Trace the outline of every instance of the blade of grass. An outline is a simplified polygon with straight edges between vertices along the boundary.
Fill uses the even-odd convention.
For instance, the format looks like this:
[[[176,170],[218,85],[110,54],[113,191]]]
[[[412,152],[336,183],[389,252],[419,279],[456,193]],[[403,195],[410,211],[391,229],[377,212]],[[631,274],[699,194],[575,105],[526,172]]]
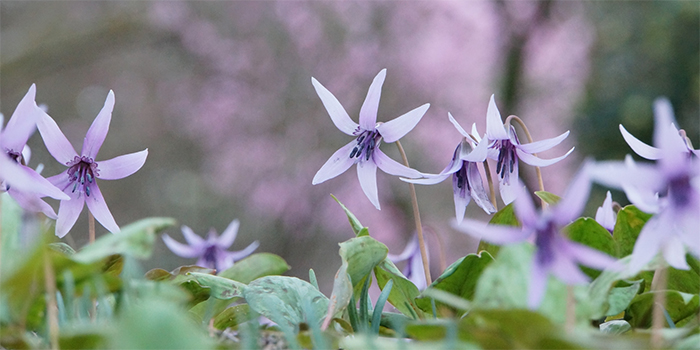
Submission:
[[[385,304],[389,296],[389,294],[393,285],[393,280],[390,279],[386,284],[383,289],[378,298],[374,309],[373,314],[371,326],[371,330],[372,334],[379,334],[379,329],[381,318],[382,312]]]

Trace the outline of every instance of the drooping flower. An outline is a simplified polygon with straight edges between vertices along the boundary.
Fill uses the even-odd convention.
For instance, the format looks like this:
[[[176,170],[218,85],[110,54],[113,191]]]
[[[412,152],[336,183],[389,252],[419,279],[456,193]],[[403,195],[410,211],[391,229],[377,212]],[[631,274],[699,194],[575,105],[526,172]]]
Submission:
[[[490,148],[498,150],[497,156],[494,157],[492,153],[488,155],[497,161],[496,171],[499,176],[499,189],[504,203],[508,204],[515,199],[513,185],[517,184],[518,174],[518,160],[521,160],[530,165],[541,167],[548,166],[558,162],[568,156],[574,150],[573,146],[568,152],[562,156],[550,159],[541,159],[532,154],[547,150],[559,144],[569,135],[569,130],[556,137],[524,144],[520,143],[514,128],[512,125],[507,129],[504,125],[499,111],[495,103],[494,95],[492,94],[487,111],[487,126],[486,137],[490,143]]]
[[[602,206],[598,208],[596,212],[595,219],[598,223],[612,233],[616,222],[616,214],[613,208],[612,199],[610,191],[607,191],[606,197],[604,201]]]
[[[188,244],[187,245],[177,242],[165,233],[162,238],[167,247],[178,256],[186,258],[198,258],[196,265],[198,266],[216,269],[218,271],[222,271],[232,266],[236,260],[240,260],[249,255],[259,246],[259,242],[255,241],[241,251],[229,252],[227,250],[233,243],[237,235],[240,224],[239,220],[233,220],[219,237],[213,227],[209,232],[208,236],[206,240],[194,233],[192,229],[187,226],[181,228],[184,237]]]
[[[382,69],[373,80],[359,114],[359,125],[352,120],[335,96],[313,77],[311,82],[335,125],[344,133],[356,138],[335,152],[314,176],[312,184],[318,184],[342,174],[354,164],[357,164],[357,172],[361,187],[369,200],[376,208],[380,210],[377,188],[376,173],[377,167],[388,174],[410,178],[417,178],[421,176],[420,172],[405,166],[393,160],[380,150],[379,146],[382,141],[395,142],[415,127],[430,106],[425,104],[406,113],[386,123],[377,123],[377,114],[381,91],[386,75],[386,69]]]
[[[641,210],[655,215],[649,219],[640,232],[634,247],[630,264],[630,270],[639,271],[660,252],[668,264],[677,269],[690,269],[684,257],[687,250],[700,258],[700,215],[700,162],[684,138],[679,135],[673,115],[665,100],[656,100],[655,105],[654,147],[632,141],[631,145],[634,150],[644,157],[658,160],[655,165],[636,163],[629,154],[624,162],[616,161],[598,162],[591,170],[591,175],[594,180],[609,187],[622,189],[630,201]]]
[[[142,151],[120,156],[105,161],[96,161],[95,159],[108,131],[115,100],[114,93],[110,90],[103,107],[91,125],[85,137],[80,156],[74,149],[53,119],[45,112],[37,124],[40,133],[49,152],[60,163],[65,165],[69,168],[58,175],[49,178],[49,180],[71,198],[60,202],[56,227],[56,235],[62,237],[66,235],[76,222],[85,204],[100,224],[113,233],[118,232],[119,228],[110,212],[95,179],[112,180],[124,178],[138,171],[144,164],[148,153],[147,149]]]
[[[425,179],[408,179],[402,178],[402,180],[411,183],[429,185],[439,183],[452,176],[455,210],[457,222],[461,223],[465,213],[466,208],[471,199],[488,214],[494,213],[496,209],[490,201],[482,180],[477,164],[485,161],[487,157],[488,147],[488,142],[479,142],[474,149],[466,140],[472,137],[461,127],[450,113],[448,113],[449,119],[457,129],[464,137],[455,150],[452,159],[445,169],[438,174],[423,174]]]
[[[420,251],[419,242],[417,234],[414,234],[412,238],[408,243],[403,251],[399,255],[389,254],[386,257],[394,263],[398,263],[403,261],[407,261],[406,265],[401,271],[407,279],[408,279],[421,291],[427,287],[424,272],[424,266]]]
[[[25,210],[36,212],[43,212],[46,216],[56,219],[56,214],[52,207],[42,200],[41,197],[51,197],[57,199],[68,199],[68,196],[35,171],[27,166],[30,152],[26,142],[35,130],[37,121],[41,116],[41,111],[35,101],[36,88],[34,83],[19,103],[8,122],[7,126],[3,129],[3,117],[0,113],[0,151],[7,156],[1,155],[0,188],[5,191]]]
[[[584,245],[571,241],[561,233],[561,229],[578,217],[582,211],[588,198],[591,185],[584,166],[570,185],[564,197],[555,205],[550,206],[542,211],[537,212],[530,196],[526,191],[519,180],[513,190],[517,193],[514,206],[517,217],[522,224],[521,228],[507,226],[491,225],[466,218],[461,225],[454,225],[458,230],[496,244],[509,244],[524,241],[533,235],[536,249],[531,266],[531,271],[528,295],[528,307],[535,308],[539,305],[546,289],[547,279],[550,273],[568,285],[588,283],[589,279],[579,268],[577,263],[597,269],[603,269],[613,264],[615,260],[606,254]]]

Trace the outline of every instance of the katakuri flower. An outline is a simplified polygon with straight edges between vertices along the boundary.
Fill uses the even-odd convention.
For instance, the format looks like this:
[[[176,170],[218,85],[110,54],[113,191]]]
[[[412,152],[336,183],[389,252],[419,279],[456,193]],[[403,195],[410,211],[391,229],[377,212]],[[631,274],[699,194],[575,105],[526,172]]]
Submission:
[[[167,247],[178,256],[186,258],[198,258],[196,265],[202,267],[213,268],[220,272],[232,266],[234,262],[240,260],[249,255],[259,246],[259,242],[255,241],[241,251],[229,252],[227,250],[233,243],[237,235],[240,224],[239,220],[233,220],[219,237],[213,227],[209,232],[208,236],[206,240],[194,233],[192,229],[187,226],[182,226],[181,230],[188,245],[177,242],[165,233],[162,238]]]
[[[118,232],[119,228],[110,212],[95,179],[112,180],[124,178],[138,171],[144,165],[148,152],[147,148],[142,151],[116,157],[112,159],[97,162],[95,158],[107,135],[115,102],[114,93],[110,90],[103,107],[88,130],[83,142],[82,153],[78,154],[52,118],[45,112],[37,124],[39,131],[50,154],[60,163],[65,165],[69,168],[58,175],[49,178],[49,180],[71,198],[60,202],[56,226],[56,235],[61,238],[68,233],[77,220],[85,204],[100,224],[113,233]]]
[[[677,269],[690,269],[684,257],[687,251],[700,258],[700,215],[700,161],[685,139],[681,137],[675,125],[675,119],[667,100],[660,99],[655,102],[655,116],[654,147],[632,141],[630,147],[644,157],[658,160],[655,165],[636,163],[629,154],[624,162],[618,161],[598,162],[591,170],[591,175],[594,180],[604,185],[623,190],[631,202],[641,210],[655,215],[649,219],[642,229],[634,246],[629,267],[631,271],[639,271],[660,252],[668,264]]]
[[[498,151],[497,156],[490,152],[489,156],[498,161],[497,162],[496,172],[499,176],[499,190],[504,203],[508,204],[515,199],[513,185],[517,184],[518,174],[518,160],[521,160],[530,165],[541,167],[552,165],[567,157],[574,150],[573,146],[568,152],[562,156],[550,159],[542,159],[535,156],[534,153],[541,152],[552,148],[560,143],[569,135],[569,130],[556,137],[524,144],[520,143],[514,128],[511,124],[507,130],[504,125],[499,111],[495,103],[494,96],[492,94],[487,110],[487,127],[486,136],[491,148]]]
[[[36,124],[42,113],[35,101],[36,88],[33,83],[28,91],[19,103],[8,122],[7,126],[3,129],[4,117],[0,113],[0,151],[7,156],[0,155],[0,189],[5,191],[25,210],[36,212],[42,212],[48,217],[53,218],[57,217],[53,208],[41,199],[41,197],[51,197],[57,199],[68,199],[68,196],[35,171],[26,165],[29,161],[30,151],[26,143],[36,128]]]
[[[597,269],[603,269],[612,265],[616,261],[611,257],[597,250],[570,240],[561,233],[562,229],[578,217],[584,208],[588,197],[591,185],[584,166],[570,185],[564,197],[555,205],[550,206],[538,213],[529,194],[525,190],[521,182],[517,180],[513,189],[516,195],[514,207],[517,216],[522,224],[521,228],[497,225],[491,225],[466,218],[461,225],[454,225],[458,230],[495,244],[509,244],[524,241],[533,235],[536,249],[531,266],[531,271],[528,295],[528,306],[533,309],[539,306],[546,289],[547,279],[550,273],[568,285],[588,283],[589,279],[576,264],[580,264]]]
[[[614,231],[614,227],[616,222],[617,215],[613,208],[613,204],[611,194],[608,190],[604,201],[602,206],[597,209],[595,217],[595,221],[605,228],[611,233]]]
[[[401,272],[408,279],[421,291],[427,287],[424,272],[424,267],[420,251],[419,242],[417,234],[414,234],[412,238],[408,243],[403,251],[399,255],[389,254],[388,253],[387,258],[394,263],[398,263],[404,261],[408,262]]]
[[[464,137],[455,150],[452,159],[445,169],[438,174],[422,174],[426,178],[420,179],[410,179],[400,178],[404,181],[417,184],[429,185],[439,183],[452,176],[455,210],[457,222],[461,223],[468,205],[471,199],[488,214],[496,212],[495,208],[489,199],[480,173],[477,165],[484,162],[487,158],[488,146],[488,142],[479,142],[472,150],[472,145],[466,140],[472,140],[471,136],[463,129],[449,112],[448,117],[455,127]]]
[[[344,133],[355,137],[355,139],[335,152],[314,176],[312,184],[318,184],[342,174],[354,164],[357,164],[357,172],[361,187],[369,200],[376,208],[380,210],[377,188],[376,172],[377,168],[389,174],[409,178],[417,178],[421,176],[420,172],[405,166],[393,160],[380,150],[379,146],[382,141],[395,142],[413,129],[429,108],[429,104],[425,104],[406,113],[386,123],[377,123],[377,114],[381,91],[386,75],[386,69],[382,69],[373,80],[359,114],[359,125],[352,120],[335,96],[313,77],[311,82],[335,125]]]

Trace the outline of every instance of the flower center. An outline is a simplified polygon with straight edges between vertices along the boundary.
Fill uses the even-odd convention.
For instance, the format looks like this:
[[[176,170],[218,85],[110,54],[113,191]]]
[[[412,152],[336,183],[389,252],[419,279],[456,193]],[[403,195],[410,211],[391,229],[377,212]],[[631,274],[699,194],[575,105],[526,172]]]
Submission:
[[[87,197],[91,195],[90,187],[93,183],[96,175],[100,175],[96,164],[92,158],[84,157],[86,156],[80,157],[76,156],[73,161],[66,164],[69,166],[68,172],[69,180],[69,185],[67,186],[73,185],[72,192],[76,192],[77,189],[79,193],[85,193]]]
[[[371,156],[374,149],[378,147],[381,141],[381,135],[378,131],[374,130],[363,130],[356,139],[357,143],[351,152],[349,157],[353,158],[357,157],[360,161],[363,157],[366,162]]]
[[[515,151],[515,147],[512,142],[508,139],[509,140],[500,140],[496,141],[493,147],[500,150],[499,152],[496,171],[498,175],[500,175],[501,179],[504,179],[506,175],[512,173],[514,168],[515,163],[517,160],[517,156]]]
[[[466,197],[466,194],[471,191],[468,181],[467,176],[467,172],[468,162],[462,160],[462,165],[460,169],[453,174],[453,186],[456,188],[454,189],[459,191],[460,197]]]
[[[203,255],[203,259],[207,262],[207,266],[204,267],[209,267],[216,268],[216,245],[211,245],[206,248],[206,249]]]
[[[22,152],[18,152],[11,150],[7,149],[9,150],[6,150],[6,153],[9,157],[11,159],[19,164],[23,165],[27,165],[25,163],[25,161],[21,153]]]
[[[537,258],[540,265],[545,266],[553,261],[554,253],[553,248],[555,236],[558,234],[555,226],[552,220],[547,220],[543,223],[542,228],[538,228],[536,233],[535,244],[538,250],[537,254]]]
[[[668,190],[668,194],[673,204],[677,208],[684,208],[690,205],[692,195],[694,191],[690,182],[690,177],[686,174],[674,178],[670,181]]]

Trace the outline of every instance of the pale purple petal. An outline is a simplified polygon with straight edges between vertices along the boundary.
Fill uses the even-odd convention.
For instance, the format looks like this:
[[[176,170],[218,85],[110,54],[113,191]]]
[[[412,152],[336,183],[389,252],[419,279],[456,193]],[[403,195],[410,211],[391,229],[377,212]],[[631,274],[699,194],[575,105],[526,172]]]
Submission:
[[[616,259],[602,252],[579,243],[569,241],[564,238],[561,239],[566,243],[562,244],[559,244],[560,248],[565,255],[571,257],[580,264],[593,268],[601,270],[608,268],[616,262]]]
[[[19,103],[9,120],[7,125],[2,133],[2,137],[0,147],[11,150],[18,153],[22,151],[27,141],[35,129],[37,121],[41,115],[35,101],[36,88],[33,83],[28,91]]]
[[[409,168],[395,161],[382,152],[379,148],[374,150],[372,158],[376,166],[386,173],[397,176],[401,176],[409,178],[416,178],[421,177],[421,173],[414,169]],[[366,162],[360,162],[363,163],[371,163],[371,161]]]
[[[165,244],[172,252],[181,257],[186,258],[192,258],[200,256],[203,252],[201,250],[194,247],[182,244],[173,239],[167,234],[163,234],[162,238]]]
[[[671,140],[666,138],[669,136],[664,132],[672,125],[676,123],[672,106],[670,102],[667,98],[657,98],[654,102],[654,120],[655,122],[653,140],[654,146],[660,149],[663,149],[665,144]],[[683,149],[688,149],[683,141]],[[676,138],[681,139],[681,138],[676,136]]]
[[[514,211],[518,219],[522,224],[523,226],[530,227],[535,227],[537,222],[538,214],[531,197],[530,193],[525,186],[519,179],[513,182],[512,189],[514,197]]]
[[[84,204],[83,196],[76,192],[77,193],[70,194],[72,198],[71,200],[64,200],[60,202],[58,214],[58,218],[56,221],[56,225],[55,230],[56,234],[59,238],[63,238],[72,228],[77,220],[83,208]]]
[[[353,140],[349,143],[341,148],[333,154],[314,176],[312,183],[314,185],[318,184],[342,174],[354,164],[355,160],[349,157],[352,149],[356,146],[357,142]]]
[[[5,181],[6,185],[10,185],[10,187],[14,187],[18,190],[23,191],[32,192],[35,187],[34,181],[26,176],[25,171],[20,167],[23,167],[0,152],[0,182]]]
[[[520,149],[527,153],[536,153],[548,150],[561,143],[565,139],[567,138],[570,132],[566,130],[566,132],[556,137],[548,139],[533,142],[525,144],[516,144],[515,146]]]
[[[518,144],[516,146],[516,152],[519,158],[526,163],[532,166],[545,167],[556,163],[567,157],[571,153],[574,151],[574,146],[565,154],[561,156],[550,159],[545,159],[539,158],[520,149]]]
[[[7,192],[18,204],[21,207],[25,210],[33,212],[42,212],[48,217],[56,220],[57,216],[53,208],[44,201],[35,193],[25,192],[18,191],[15,187],[11,187]]]
[[[234,242],[237,235],[240,224],[239,220],[236,219],[231,222],[219,237],[217,241],[217,246],[223,249],[230,247]]]
[[[643,227],[635,243],[629,267],[631,271],[636,272],[640,270],[650,261],[656,256],[663,243],[666,229],[659,217],[652,217]]]
[[[493,225],[470,219],[464,219],[462,223],[458,225],[454,224],[453,227],[462,232],[470,235],[476,238],[496,244],[508,244],[522,241],[528,238],[532,234],[532,230],[526,230],[516,227],[500,225]]]
[[[110,90],[106,99],[103,107],[93,122],[84,139],[82,151],[82,155],[90,158],[94,160],[107,135],[112,115],[115,100],[113,91]]]
[[[422,259],[420,256],[415,256],[409,259],[410,270],[411,272],[409,277],[411,282],[413,282],[419,291],[425,290],[427,286],[426,281],[424,277],[424,267]]]
[[[499,180],[499,190],[502,199],[505,204],[509,204],[515,200],[518,197],[515,187],[523,185],[518,185],[519,179],[519,165],[516,160],[513,164],[513,169],[512,173],[506,173],[504,177]]]
[[[253,242],[248,246],[241,251],[231,252],[226,252],[228,256],[232,257],[234,261],[237,261],[242,259],[246,257],[252,253],[259,247],[260,244],[257,240]]]
[[[416,179],[400,178],[402,181],[410,183],[425,185],[431,185],[439,183],[443,181],[452,175],[453,174],[449,173],[447,174],[438,175],[428,174],[423,174],[424,176],[428,175],[431,176],[426,178]]]
[[[469,146],[463,144],[461,148],[460,159],[470,162],[481,162],[485,161],[488,155],[488,144],[485,142],[479,142],[477,146],[469,151]]]
[[[78,155],[71,144],[62,132],[54,120],[46,113],[42,112],[42,116],[37,123],[37,126],[46,147],[51,155],[60,163],[66,165],[75,159]]]
[[[583,284],[589,281],[589,277],[582,272],[577,265],[572,256],[568,256],[559,251],[554,251],[555,259],[548,265],[550,273],[566,284],[569,285]]]
[[[366,97],[361,108],[359,116],[359,124],[362,129],[367,130],[375,130],[379,102],[381,95],[381,91],[386,75],[386,69],[382,69],[376,76],[370,86]]]
[[[22,172],[22,176],[23,176],[32,182],[31,189],[26,192],[31,192],[40,195],[41,197],[46,196],[57,199],[62,200],[67,200],[71,198],[45,178],[40,175],[35,171],[29,167],[20,165],[18,168]],[[12,186],[14,185],[13,182],[7,181]]]
[[[657,191],[661,190],[665,182],[663,177],[655,167],[645,164],[636,164],[628,154],[625,162],[617,161],[609,161],[597,162],[588,168],[588,172],[591,179],[600,184],[611,188],[622,189],[622,184],[628,184],[647,187]]]
[[[648,145],[644,143],[635,137],[631,134],[620,124],[619,127],[621,133],[624,139],[632,150],[637,154],[642,157],[646,159],[652,160],[656,160],[661,157],[661,153],[659,149]]]
[[[142,151],[120,156],[107,160],[97,162],[97,167],[98,171],[95,177],[105,180],[114,180],[124,178],[131,175],[140,169],[145,163],[148,153],[148,148]]]
[[[665,240],[665,244],[662,250],[664,258],[668,263],[668,264],[674,268],[682,270],[689,270],[690,268],[685,259],[686,252],[682,242],[678,237],[673,236]]]
[[[181,232],[182,232],[185,239],[188,243],[190,246],[197,247],[201,247],[205,246],[205,240],[200,236],[195,233],[194,232],[191,228],[185,225],[184,224],[181,228]]]
[[[353,121],[337,99],[332,93],[325,88],[322,84],[312,77],[312,83],[323,104],[337,128],[342,132],[349,135],[354,135],[354,132],[358,129],[359,125]]]
[[[467,133],[455,119],[451,114],[452,113],[448,112],[448,117],[450,121],[460,134],[469,139],[471,139],[470,135]],[[475,124],[473,124],[473,129],[475,129]],[[479,135],[475,135],[476,138]]]
[[[31,155],[32,153],[30,148],[28,145],[24,145],[24,146],[21,153],[22,157],[24,160],[25,164],[29,164],[30,163]]]
[[[376,175],[377,165],[372,161],[367,161],[365,162],[358,162],[357,167],[357,172],[359,181],[362,189],[365,194],[372,204],[380,211],[380,206],[378,197],[377,182]],[[376,149],[375,151],[375,155],[380,150]]]
[[[469,163],[467,170],[467,179],[471,188],[471,196],[474,200],[476,204],[480,207],[488,214],[495,213],[496,209],[490,201],[482,180],[481,175],[476,164],[474,163]]]
[[[590,191],[591,186],[591,182],[587,172],[590,162],[586,162],[578,172],[575,177],[571,182],[564,195],[552,210],[554,211],[554,220],[561,226],[565,225],[579,217],[586,205]]]
[[[398,140],[412,130],[421,119],[430,106],[431,104],[427,103],[410,111],[390,121],[384,123],[380,123],[376,128],[382,136],[385,142],[391,143]]]
[[[604,201],[602,206],[598,208],[596,212],[595,219],[598,223],[609,231],[613,232],[616,221],[616,215],[612,207],[612,200],[610,191],[607,191],[606,197]]]
[[[473,137],[475,141],[479,143],[481,142],[481,138],[478,132],[476,125],[476,123],[473,123],[471,128],[472,134],[471,136]]]
[[[633,204],[639,209],[647,213],[657,213],[661,210],[660,203],[658,198],[658,194],[652,190],[648,188],[642,188],[622,183],[622,188],[626,195],[629,201]]]
[[[538,263],[537,254],[534,254],[531,265],[530,281],[528,291],[528,307],[531,309],[536,309],[540,304],[544,296],[546,289],[548,278],[548,271]]]
[[[399,255],[389,254],[387,256],[392,262],[397,263],[403,261],[407,259],[416,253],[419,244],[417,235],[414,235],[411,240],[410,239],[403,251]]]
[[[98,222],[104,227],[112,233],[116,233],[120,231],[119,227],[116,223],[105,201],[97,184],[96,183],[90,186],[90,196],[85,196],[85,203],[87,204],[88,208]]]
[[[454,196],[455,212],[457,224],[461,224],[463,220],[467,205],[469,204],[471,198],[468,196],[461,196],[460,191],[454,191]]]
[[[486,134],[489,140],[504,140],[509,139],[509,135],[505,128],[499,111],[495,103],[494,95],[491,96],[487,110],[487,121]]]

